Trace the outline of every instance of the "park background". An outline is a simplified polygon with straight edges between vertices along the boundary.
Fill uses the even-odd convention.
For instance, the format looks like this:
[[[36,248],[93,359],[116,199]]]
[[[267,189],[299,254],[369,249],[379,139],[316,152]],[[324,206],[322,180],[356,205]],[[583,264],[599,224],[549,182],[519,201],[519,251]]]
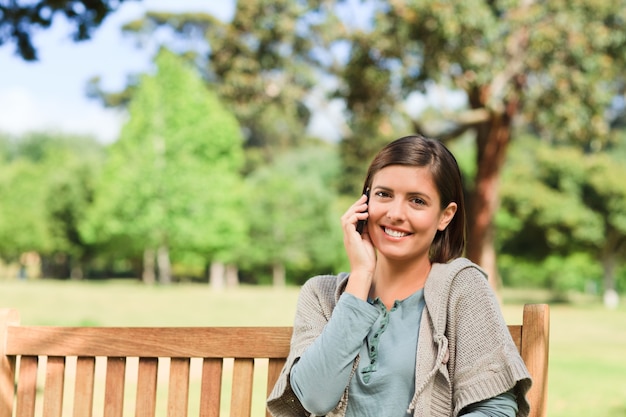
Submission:
[[[393,138],[416,131],[442,139],[455,153],[463,170],[469,209],[468,256],[488,270],[509,322],[519,321],[522,302],[550,302],[553,310],[549,406],[549,416],[626,416],[625,308],[618,303],[626,285],[626,108],[625,104],[626,4],[604,1],[550,2],[439,2],[349,1],[307,2],[250,0],[224,3],[228,11],[150,9],[122,23],[126,40],[153,64],[128,73],[122,86],[110,87],[97,72],[80,81],[90,101],[107,110],[110,124],[120,123],[119,132],[79,134],[60,128],[8,129],[0,133],[0,306],[20,309],[23,324],[143,325],[290,324],[298,288],[309,276],[346,270],[338,217],[360,193],[363,174],[374,151]],[[0,30],[3,58],[38,65],[32,51],[44,57],[47,45],[30,50],[24,39],[63,27],[66,37],[83,25],[96,36],[102,24],[133,2],[103,2],[120,8],[95,15],[79,1],[67,1],[59,13],[53,13],[59,2],[40,1],[39,18],[55,18],[52,28],[40,28],[33,14],[14,21],[4,5],[0,29],[17,28],[21,31]],[[11,102],[3,101],[2,114],[10,113]],[[74,43],[86,52],[91,40]]]

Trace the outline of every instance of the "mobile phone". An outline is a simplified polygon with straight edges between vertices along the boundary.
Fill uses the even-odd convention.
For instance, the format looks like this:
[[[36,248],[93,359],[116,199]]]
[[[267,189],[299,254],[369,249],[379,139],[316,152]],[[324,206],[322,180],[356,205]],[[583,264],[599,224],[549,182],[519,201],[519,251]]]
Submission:
[[[363,234],[362,233],[367,223],[367,219],[363,220],[361,220],[357,221],[356,228],[356,229],[359,234]],[[369,187],[366,187],[363,192],[367,197],[367,198],[366,202],[369,203],[369,199],[370,191]]]

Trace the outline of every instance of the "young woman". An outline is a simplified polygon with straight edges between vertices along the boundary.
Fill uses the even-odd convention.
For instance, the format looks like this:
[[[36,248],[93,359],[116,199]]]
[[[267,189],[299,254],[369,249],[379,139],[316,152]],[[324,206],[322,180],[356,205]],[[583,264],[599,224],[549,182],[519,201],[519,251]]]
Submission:
[[[418,136],[408,136],[393,141],[381,150],[370,165],[364,185],[364,194],[341,217],[350,273],[312,277],[302,288],[298,303],[289,357],[268,400],[268,408],[274,416],[442,417],[457,416],[526,416],[530,408],[525,396],[530,386],[529,374],[511,338],[497,301],[482,270],[462,256],[465,243],[465,213],[460,171],[454,157],[439,141]],[[360,234],[357,224],[367,221]]]

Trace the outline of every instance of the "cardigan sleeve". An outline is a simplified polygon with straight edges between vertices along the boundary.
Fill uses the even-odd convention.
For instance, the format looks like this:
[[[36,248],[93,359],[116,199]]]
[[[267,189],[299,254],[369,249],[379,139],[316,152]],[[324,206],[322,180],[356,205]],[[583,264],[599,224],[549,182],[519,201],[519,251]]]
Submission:
[[[290,384],[290,371],[294,364],[321,333],[324,327],[329,320],[333,310],[337,280],[336,276],[325,275],[313,277],[306,282],[301,289],[297,305],[289,354],[274,387],[267,399],[268,410],[275,416],[286,417],[308,416],[310,415],[303,407],[297,398]]]
[[[344,293],[340,298],[330,320],[316,339],[306,350],[292,368],[290,378],[290,382],[292,389],[304,407],[318,415],[325,415],[336,407],[343,395],[351,377],[354,362],[369,331],[379,315],[378,309],[365,301],[361,300],[350,294]]]
[[[518,411],[516,396],[512,391],[508,391],[499,395],[468,406],[460,412],[463,417],[514,417]]]
[[[510,390],[516,394],[518,410],[517,416],[527,416],[529,409],[526,394],[531,384],[530,376],[522,359],[511,337],[501,312],[499,303],[484,275],[475,268],[465,268],[458,273],[451,284],[447,318],[447,323],[449,342],[451,375],[453,375],[455,415],[462,409],[470,404],[492,398]]]

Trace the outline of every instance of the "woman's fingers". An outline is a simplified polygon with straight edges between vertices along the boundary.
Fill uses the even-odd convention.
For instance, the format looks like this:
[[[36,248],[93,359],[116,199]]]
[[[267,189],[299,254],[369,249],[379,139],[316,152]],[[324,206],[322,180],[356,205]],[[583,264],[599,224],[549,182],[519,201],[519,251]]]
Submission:
[[[344,214],[341,219],[344,231],[352,230],[356,231],[356,225],[359,220],[365,220],[368,218],[367,207],[367,197],[363,194]]]
[[[344,244],[351,268],[351,272],[362,271],[363,275],[369,277],[375,266],[376,259],[375,252],[373,245],[366,228],[365,227],[362,234],[357,232],[356,225],[359,220],[367,220],[368,216],[367,209],[367,198],[364,194],[352,205],[348,209],[341,218],[344,238]]]

